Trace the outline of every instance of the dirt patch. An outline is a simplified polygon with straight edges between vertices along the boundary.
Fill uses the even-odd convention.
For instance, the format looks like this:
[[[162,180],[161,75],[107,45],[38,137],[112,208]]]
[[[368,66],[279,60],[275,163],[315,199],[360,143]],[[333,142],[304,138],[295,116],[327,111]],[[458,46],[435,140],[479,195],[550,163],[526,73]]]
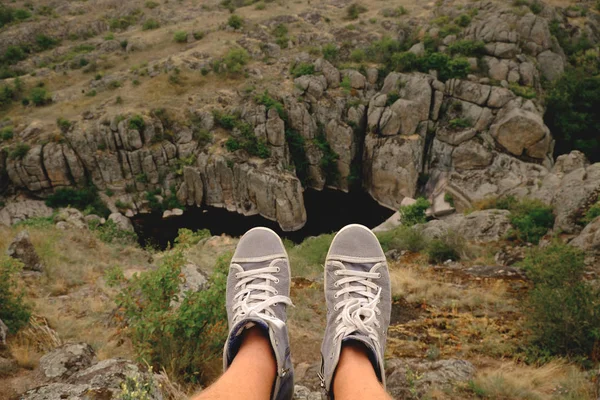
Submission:
[[[415,320],[419,318],[423,311],[420,305],[416,304],[412,304],[408,302],[403,298],[393,302],[391,314],[390,325],[394,325],[403,324]]]

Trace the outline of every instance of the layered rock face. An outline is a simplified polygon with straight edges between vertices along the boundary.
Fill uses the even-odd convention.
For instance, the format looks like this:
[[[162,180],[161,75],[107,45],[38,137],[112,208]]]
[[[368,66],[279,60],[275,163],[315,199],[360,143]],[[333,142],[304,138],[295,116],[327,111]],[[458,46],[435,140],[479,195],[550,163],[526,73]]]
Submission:
[[[507,195],[534,196],[557,207],[557,227],[569,233],[579,229],[574,222],[583,208],[598,196],[597,167],[580,165],[553,168],[553,136],[542,120],[544,109],[539,101],[515,95],[510,84],[537,90],[543,77],[552,81],[564,71],[565,56],[549,32],[549,15],[505,13],[491,5],[479,5],[479,15],[461,35],[444,37],[440,52],[460,39],[483,42],[483,56],[469,59],[472,74],[465,79],[438,80],[438,73],[392,73],[380,78],[378,69],[339,70],[326,60],[298,53],[293,63],[312,64],[316,73],[295,78],[280,92],[271,94],[281,108],[250,98],[228,99],[226,110],[250,126],[250,133],[269,150],[270,156],[263,160],[243,150],[229,151],[225,138],[243,135],[237,127],[226,129],[216,125],[212,110],[222,107],[208,104],[202,109],[185,110],[185,118],[171,120],[148,110],[139,110],[138,114],[114,115],[85,113],[64,135],[64,140],[43,142],[36,139],[45,134],[35,120],[18,134],[31,148],[21,159],[0,154],[0,179],[6,175],[12,187],[43,198],[60,187],[93,184],[100,189],[109,189],[117,195],[107,201],[114,213],[116,200],[131,206],[126,215],[150,210],[146,193],[158,193],[161,199],[174,196],[185,206],[215,206],[246,215],[258,214],[278,222],[284,230],[301,229],[307,219],[302,190],[307,187],[321,190],[326,186],[347,192],[356,180],[381,204],[397,210],[404,198],[449,192],[460,210],[485,197]],[[301,140],[307,176],[299,180],[290,142],[296,134]],[[435,38],[437,27],[425,24],[424,32]],[[410,50],[416,54],[425,54],[422,42]],[[442,7],[439,13],[454,16],[456,9]],[[199,131],[212,135],[215,139],[207,144]],[[256,40],[239,40],[239,45],[247,47]],[[0,213],[0,220],[9,221],[12,217]]]

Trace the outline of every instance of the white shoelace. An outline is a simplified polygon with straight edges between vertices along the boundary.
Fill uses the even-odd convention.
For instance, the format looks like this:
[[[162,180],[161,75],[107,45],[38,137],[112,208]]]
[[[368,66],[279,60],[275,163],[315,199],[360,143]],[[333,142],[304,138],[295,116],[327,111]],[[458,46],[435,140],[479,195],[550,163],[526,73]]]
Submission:
[[[356,293],[363,297],[349,297],[342,300],[338,301],[334,307],[334,311],[343,310],[336,319],[337,326],[334,341],[339,342],[345,337],[357,331],[369,337],[378,348],[380,345],[377,329],[381,326],[377,318],[381,313],[377,305],[380,301],[381,288],[369,279],[381,278],[380,272],[370,272],[347,270],[341,262],[337,261],[333,261],[330,263],[343,267],[343,269],[337,270],[333,273],[338,276],[346,276],[335,282],[334,287],[344,287],[336,292],[334,296],[336,299],[345,294]],[[376,270],[383,263],[377,263],[370,271]]]
[[[283,321],[276,317],[271,307],[280,303],[289,305],[293,305],[291,300],[288,296],[278,295],[277,289],[269,283],[278,283],[279,279],[272,274],[280,272],[280,268],[274,264],[282,259],[276,259],[270,262],[269,267],[246,271],[238,264],[232,262],[232,266],[240,270],[234,275],[239,281],[235,284],[235,289],[240,291],[234,295],[233,314],[234,312],[233,321],[234,324],[245,318],[252,317],[256,317],[271,323],[281,329],[284,325]]]

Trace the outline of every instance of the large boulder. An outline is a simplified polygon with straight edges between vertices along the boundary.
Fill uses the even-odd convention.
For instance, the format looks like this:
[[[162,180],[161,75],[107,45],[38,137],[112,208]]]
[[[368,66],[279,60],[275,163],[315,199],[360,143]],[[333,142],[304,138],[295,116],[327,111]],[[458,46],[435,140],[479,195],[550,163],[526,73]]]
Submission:
[[[497,143],[513,155],[517,156],[521,156],[525,155],[534,158],[543,160],[551,150],[552,144],[552,139],[548,128],[544,123],[542,118],[538,115],[532,112],[517,108],[515,108],[505,113],[498,119],[496,123],[491,126],[490,133]]]
[[[589,223],[577,237],[570,242],[570,244],[583,250],[590,253],[600,254],[600,216]]]
[[[550,81],[553,81],[559,78],[563,75],[565,68],[565,61],[562,56],[558,54],[548,50],[543,52],[537,56],[538,64],[543,77]]]
[[[431,389],[446,390],[451,389],[453,385],[457,385],[465,384],[474,377],[476,370],[474,366],[469,361],[453,359],[433,361],[418,359],[392,359],[386,361],[387,389],[391,396],[398,399],[410,398],[414,398],[416,393],[418,399]],[[415,376],[420,377],[415,380]]]
[[[130,219],[120,213],[113,213],[109,215],[108,219],[113,222],[114,222],[117,227],[121,230],[132,232],[134,232],[134,228],[132,223]]]
[[[16,223],[30,218],[45,217],[50,217],[54,211],[46,205],[44,201],[24,199],[26,200],[19,200],[9,203],[0,210],[0,225],[4,225],[9,226]]]
[[[492,210],[480,210],[469,214],[456,214],[441,220],[432,220],[421,226],[419,228],[426,237],[437,238],[448,232],[461,236],[469,241],[476,242],[485,242],[498,241],[505,237],[511,228],[509,217],[510,212],[506,210]]]
[[[87,227],[86,221],[82,212],[76,209],[72,208],[63,208],[55,215],[54,219],[60,229],[65,229],[72,228],[83,229]]]
[[[9,256],[22,262],[25,270],[35,271],[39,272],[43,270],[43,265],[38,255],[27,231],[21,231],[9,246],[7,253]]]
[[[91,366],[95,357],[95,353],[92,347],[85,343],[70,343],[59,347],[51,352],[44,355],[40,360],[40,370],[45,378],[51,381],[61,381],[67,379],[76,373]]]

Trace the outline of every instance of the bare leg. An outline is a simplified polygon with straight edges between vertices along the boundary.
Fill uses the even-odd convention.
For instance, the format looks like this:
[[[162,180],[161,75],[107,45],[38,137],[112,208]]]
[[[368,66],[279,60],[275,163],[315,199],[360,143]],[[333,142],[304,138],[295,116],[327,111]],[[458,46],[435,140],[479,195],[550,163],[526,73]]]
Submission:
[[[392,400],[378,380],[372,365],[367,355],[366,349],[361,343],[349,343],[343,345],[338,365],[337,366],[333,383],[335,398],[339,400],[359,400],[363,399],[386,400]]]
[[[257,328],[252,328],[245,332],[242,344],[239,351],[228,370],[211,386],[192,398],[192,400],[232,399],[266,400],[270,398],[273,385],[275,381],[276,363],[269,340],[264,332]]]

